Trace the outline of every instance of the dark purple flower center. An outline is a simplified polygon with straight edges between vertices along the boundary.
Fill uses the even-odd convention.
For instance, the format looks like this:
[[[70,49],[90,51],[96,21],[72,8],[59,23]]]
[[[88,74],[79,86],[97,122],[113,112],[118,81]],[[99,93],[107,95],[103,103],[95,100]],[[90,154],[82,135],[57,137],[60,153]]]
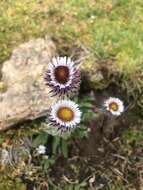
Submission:
[[[68,81],[69,77],[69,68],[66,66],[57,66],[59,67],[55,68],[55,73],[54,71],[55,78],[59,83],[64,84]]]

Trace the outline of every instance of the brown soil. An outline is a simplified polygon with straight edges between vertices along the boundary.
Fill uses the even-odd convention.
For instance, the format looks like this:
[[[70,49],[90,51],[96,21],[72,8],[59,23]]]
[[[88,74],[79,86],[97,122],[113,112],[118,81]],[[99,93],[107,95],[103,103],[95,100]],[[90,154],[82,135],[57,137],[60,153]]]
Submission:
[[[122,135],[124,131],[130,127],[133,127],[135,123],[133,118],[134,112],[129,104],[125,113],[121,116],[117,118],[112,117],[104,114],[99,114],[98,118],[94,121],[92,121],[89,127],[91,131],[87,139],[75,140],[72,143],[70,149],[70,156],[67,160],[62,157],[58,159],[56,164],[52,169],[51,173],[51,177],[54,179],[55,183],[60,183],[64,189],[66,184],[73,184],[77,182],[80,183],[84,181],[87,183],[85,189],[93,190],[100,189],[108,189],[107,184],[115,180],[120,184],[125,185],[123,186],[130,190],[136,189],[139,190],[141,189],[141,183],[140,172],[142,171],[142,167],[140,165],[141,158],[143,155],[143,151],[142,147],[138,147],[133,144],[129,145],[129,147],[124,147],[122,140]],[[95,96],[95,105],[100,107],[106,97],[113,96],[121,98],[125,103],[127,105],[129,101],[126,96],[126,92],[121,92],[117,86],[112,85],[104,91],[96,91]],[[138,157],[138,160],[133,160]],[[131,105],[133,104],[130,99]]]

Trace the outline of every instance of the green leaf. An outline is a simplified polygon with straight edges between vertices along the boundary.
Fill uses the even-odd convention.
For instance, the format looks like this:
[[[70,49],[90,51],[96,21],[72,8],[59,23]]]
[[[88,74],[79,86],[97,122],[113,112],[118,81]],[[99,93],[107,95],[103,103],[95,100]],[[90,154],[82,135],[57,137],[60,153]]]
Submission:
[[[65,158],[69,157],[68,156],[68,145],[66,141],[64,140],[62,140],[62,147],[61,145],[62,152]]]
[[[44,132],[41,133],[34,139],[32,145],[33,143],[34,148],[35,147],[41,144],[43,145],[47,142],[48,138],[48,134]]]
[[[52,145],[53,150],[53,154],[56,154],[57,148],[60,144],[60,139],[61,141],[60,137],[54,137],[53,146]]]

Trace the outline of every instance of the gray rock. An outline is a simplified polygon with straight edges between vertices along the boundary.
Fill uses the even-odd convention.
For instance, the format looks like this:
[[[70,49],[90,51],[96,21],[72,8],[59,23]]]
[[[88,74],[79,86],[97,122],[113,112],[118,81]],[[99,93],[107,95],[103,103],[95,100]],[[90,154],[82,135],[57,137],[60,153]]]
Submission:
[[[54,44],[51,40],[47,39],[42,39],[38,38],[40,39],[35,39],[21,45],[13,51],[11,58],[8,61],[4,62],[1,71],[2,75],[1,84],[5,84],[2,86],[6,86],[6,90],[1,92],[0,93],[0,130],[3,130],[12,126],[20,122],[27,120],[32,120],[36,118],[40,117],[46,114],[49,107],[55,102],[56,98],[51,97],[49,93],[50,89],[45,85],[43,77],[46,68],[51,58],[55,55],[56,49]]]

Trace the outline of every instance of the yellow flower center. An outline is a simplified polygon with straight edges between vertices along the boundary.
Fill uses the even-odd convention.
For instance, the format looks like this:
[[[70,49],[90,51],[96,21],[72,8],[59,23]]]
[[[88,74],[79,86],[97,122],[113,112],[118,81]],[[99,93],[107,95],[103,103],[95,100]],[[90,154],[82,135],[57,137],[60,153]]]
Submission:
[[[109,108],[114,111],[117,111],[119,108],[118,104],[115,102],[113,102],[109,104]]]
[[[57,66],[59,67],[55,68],[55,70],[54,74],[56,79],[59,83],[64,84],[68,81],[69,77],[69,70],[67,66]]]
[[[72,120],[74,116],[74,112],[69,108],[67,107],[63,107],[61,108],[57,111],[57,115],[59,119],[60,119],[64,122],[67,122]]]

